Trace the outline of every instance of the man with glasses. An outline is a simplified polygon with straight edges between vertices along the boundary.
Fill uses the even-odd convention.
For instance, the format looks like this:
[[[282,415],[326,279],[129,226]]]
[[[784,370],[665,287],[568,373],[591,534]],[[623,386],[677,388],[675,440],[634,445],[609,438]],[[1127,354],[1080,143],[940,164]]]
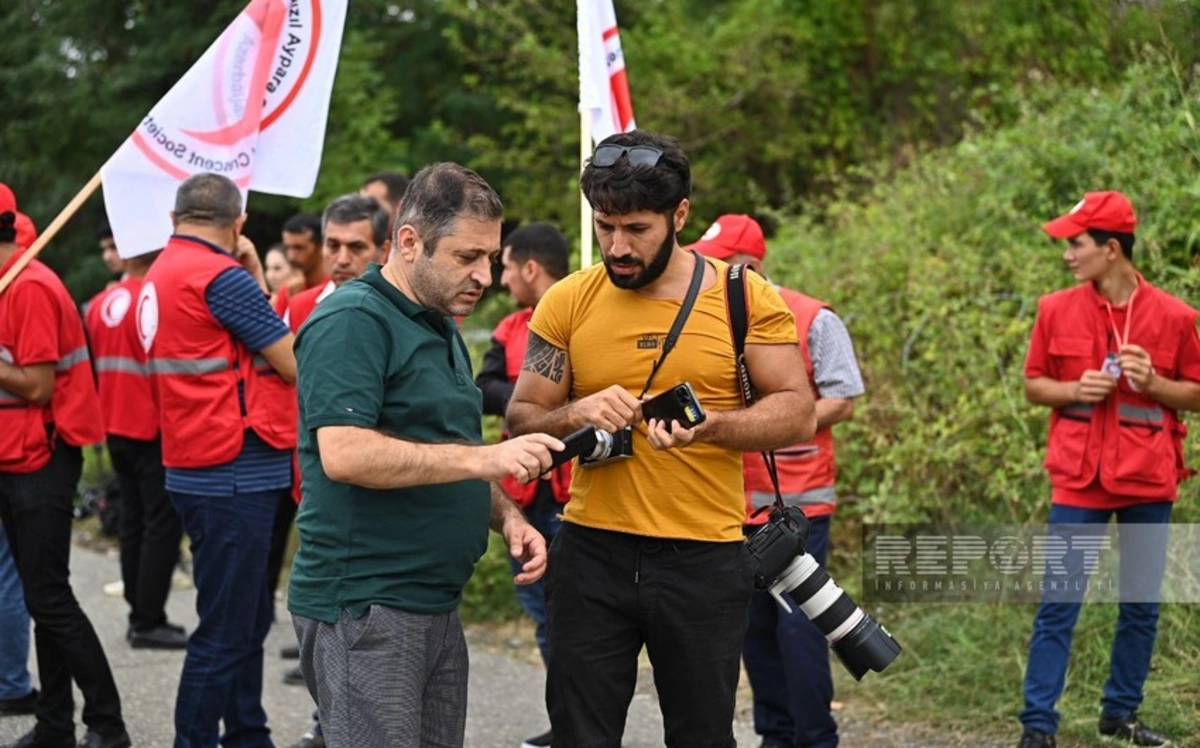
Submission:
[[[506,415],[513,433],[546,432],[562,438],[585,426],[616,434],[632,426],[630,458],[582,464],[575,471],[563,527],[553,545],[546,586],[550,652],[546,697],[556,746],[618,747],[636,682],[638,653],[645,645],[653,662],[667,745],[721,748],[735,744],[731,728],[753,575],[743,540],[744,501],[740,453],[778,448],[812,438],[815,428],[813,399],[805,378],[793,316],[775,290],[760,276],[745,276],[749,326],[745,356],[758,400],[743,408],[737,383],[733,342],[727,314],[726,265],[685,252],[676,239],[689,213],[690,166],[675,140],[641,130],[608,137],[597,147],[580,182],[592,208],[604,264],[572,275],[547,290],[532,316],[526,358]],[[689,381],[708,418],[693,428],[642,419],[642,395],[654,395]],[[680,330],[669,350],[664,342],[673,327]],[[779,412],[797,414],[788,420],[771,416]]]

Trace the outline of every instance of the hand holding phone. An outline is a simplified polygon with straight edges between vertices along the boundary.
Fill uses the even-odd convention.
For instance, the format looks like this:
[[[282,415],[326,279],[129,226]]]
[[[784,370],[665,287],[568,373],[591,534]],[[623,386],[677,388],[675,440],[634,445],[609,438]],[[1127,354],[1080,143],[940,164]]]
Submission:
[[[672,421],[678,421],[683,428],[692,429],[705,421],[706,414],[690,383],[685,382],[661,393],[642,403],[642,417],[647,423],[652,419],[656,419],[663,423],[666,430],[670,433]]]

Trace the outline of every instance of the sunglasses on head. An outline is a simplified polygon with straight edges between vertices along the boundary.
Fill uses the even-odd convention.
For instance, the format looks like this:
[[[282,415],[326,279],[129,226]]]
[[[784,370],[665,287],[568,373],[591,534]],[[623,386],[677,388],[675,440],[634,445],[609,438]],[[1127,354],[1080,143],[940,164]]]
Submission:
[[[626,156],[631,166],[646,166],[653,167],[657,165],[663,155],[662,151],[651,146],[640,145],[632,146],[610,145],[601,145],[596,148],[590,161],[591,165],[600,168],[608,168],[614,166],[622,156]]]

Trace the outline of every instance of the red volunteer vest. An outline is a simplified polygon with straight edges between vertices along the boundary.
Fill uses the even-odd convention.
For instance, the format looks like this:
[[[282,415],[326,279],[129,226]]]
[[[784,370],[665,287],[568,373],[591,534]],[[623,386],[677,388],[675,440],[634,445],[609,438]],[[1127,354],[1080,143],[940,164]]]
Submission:
[[[92,348],[93,361],[104,427],[107,434],[145,441],[155,440],[159,432],[158,412],[151,389],[147,365],[147,355],[139,337],[136,316],[136,303],[143,285],[143,279],[129,277],[95,297],[88,309],[86,324]]]
[[[833,514],[835,507],[836,460],[832,428],[819,429],[810,441],[775,451],[777,473],[783,498],[787,504],[800,506],[807,518]],[[769,512],[764,511],[754,515],[754,510],[774,503],[774,490],[764,461],[759,453],[746,453],[743,458],[747,508],[747,525],[759,525],[766,522]],[[827,303],[779,286],[779,293],[795,317],[799,344],[804,359],[806,372],[814,397],[819,397],[814,379],[814,367],[808,345],[808,334],[817,314],[823,309],[833,310]]]
[[[1186,430],[1175,411],[1130,388],[1127,377],[1122,377],[1113,393],[1096,405],[1077,403],[1052,411],[1045,466],[1052,486],[1077,490],[1085,489],[1099,476],[1101,486],[1111,494],[1159,501],[1177,498],[1177,484],[1192,473],[1184,467],[1182,445]],[[1039,303],[1039,322],[1047,328],[1050,376],[1060,381],[1077,381],[1087,369],[1100,369],[1109,351],[1115,351],[1103,298],[1090,282],[1044,296]],[[1198,312],[1183,302],[1153,286],[1140,276],[1129,329],[1129,341],[1149,352],[1158,377],[1177,379],[1178,342],[1195,329]]]
[[[292,449],[296,446],[297,420],[293,388],[279,377],[261,357],[255,356],[229,333],[212,314],[204,297],[209,284],[223,271],[240,266],[233,257],[187,237],[173,236],[146,276],[136,311],[140,336],[148,351],[152,388],[158,401],[163,447],[163,463],[165,467],[192,468],[216,466],[232,461],[242,450],[244,430],[249,428],[275,449]],[[244,386],[244,408],[239,399],[239,383]]]
[[[510,382],[515,383],[523,366],[527,346],[529,331],[528,325],[533,313],[532,307],[514,313],[501,320],[492,336],[505,348],[506,373]],[[531,505],[535,499],[538,483],[535,481],[522,485],[509,475],[500,481],[501,486],[516,502],[523,509]],[[569,491],[571,475],[571,464],[567,463],[551,473],[549,478],[555,499],[560,504],[568,503],[570,496]]]
[[[18,346],[16,331],[26,311],[20,308],[17,289],[26,286],[37,286],[51,299],[57,313],[57,319],[47,321],[50,330],[57,334],[58,349],[53,392],[47,405],[38,405],[0,389],[0,472],[29,473],[44,467],[50,458],[53,445],[47,437],[47,424],[54,424],[55,431],[68,445],[81,446],[102,441],[104,437],[101,412],[95,388],[83,325],[73,300],[55,273],[35,259],[16,278],[0,298],[0,359],[16,365],[25,365],[17,356]],[[0,269],[0,276],[15,263],[21,253],[17,252]]]

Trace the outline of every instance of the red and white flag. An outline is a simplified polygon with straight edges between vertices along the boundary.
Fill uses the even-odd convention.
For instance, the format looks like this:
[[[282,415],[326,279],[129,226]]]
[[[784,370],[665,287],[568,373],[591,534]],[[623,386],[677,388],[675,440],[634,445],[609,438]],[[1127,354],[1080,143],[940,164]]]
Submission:
[[[580,109],[582,116],[588,117],[593,141],[598,142],[615,133],[636,129],[624,60],[614,8],[611,0],[577,0],[577,26],[579,45]]]
[[[101,170],[106,209],[120,255],[127,258],[162,248],[171,233],[170,213],[178,184],[192,175],[210,171],[228,176],[242,188],[244,198],[248,190],[304,198],[312,194],[319,170],[329,105],[347,9],[347,0],[252,0],[193,67],[161,99]]]

